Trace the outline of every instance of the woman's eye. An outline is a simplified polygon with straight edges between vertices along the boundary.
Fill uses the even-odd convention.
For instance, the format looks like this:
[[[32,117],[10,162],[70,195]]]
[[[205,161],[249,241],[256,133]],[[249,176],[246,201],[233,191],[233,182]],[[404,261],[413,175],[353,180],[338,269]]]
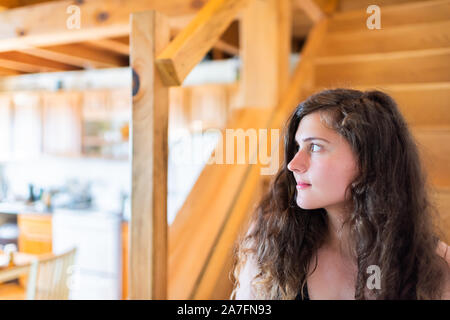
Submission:
[[[312,143],[309,146],[309,150],[313,152],[321,151],[320,150],[322,147],[319,145]],[[295,144],[295,151],[298,152],[299,150],[299,145],[297,144]]]
[[[320,150],[321,146],[320,146],[316,144],[312,144],[311,143],[310,148],[311,151],[316,152],[312,150],[311,149],[313,149],[313,147],[318,147],[319,149],[317,150],[316,151],[319,151]]]

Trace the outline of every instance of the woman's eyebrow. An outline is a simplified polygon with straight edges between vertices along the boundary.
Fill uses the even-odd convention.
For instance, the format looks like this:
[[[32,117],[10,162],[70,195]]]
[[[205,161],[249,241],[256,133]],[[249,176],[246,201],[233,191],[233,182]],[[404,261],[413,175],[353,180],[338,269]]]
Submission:
[[[307,138],[306,138],[302,140],[303,142],[313,140],[322,140],[328,143],[330,143],[329,141],[323,138],[317,137],[309,137]]]

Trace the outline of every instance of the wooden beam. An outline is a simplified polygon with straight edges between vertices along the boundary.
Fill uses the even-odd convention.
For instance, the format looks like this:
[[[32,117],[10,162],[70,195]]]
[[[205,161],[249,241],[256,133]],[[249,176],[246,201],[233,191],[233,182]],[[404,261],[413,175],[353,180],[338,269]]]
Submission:
[[[0,66],[0,76],[9,76],[18,75],[22,74],[22,72],[15,70],[7,68],[5,68]]]
[[[69,45],[61,45],[49,47],[37,48],[28,48],[20,51],[27,54],[52,60],[67,64],[85,68],[103,68],[125,66],[127,65],[127,61],[123,56],[102,50],[97,50],[82,44],[73,44]]]
[[[241,21],[240,43],[242,64],[241,73],[241,106],[273,107],[277,105],[281,96],[288,85],[289,79],[289,67],[291,32],[291,2],[284,0],[268,0],[266,1],[254,1],[244,10]]]
[[[326,16],[322,10],[319,6],[314,0],[294,0],[293,3],[294,7],[300,8],[300,9],[304,11],[311,20],[315,23],[319,21],[325,17]]]
[[[214,46],[214,48],[218,49],[231,55],[235,55],[238,56],[239,54],[239,48],[228,43],[222,40],[219,40]]]
[[[99,39],[94,41],[89,41],[86,43],[90,46],[101,48],[110,51],[124,55],[129,55],[129,51],[130,49],[129,44],[122,43],[122,42],[111,39]]]
[[[1,3],[2,6],[6,8],[13,8],[26,6],[33,5],[44,2],[55,1],[57,0],[2,0]]]
[[[12,8],[20,6],[20,1],[18,0],[2,0],[1,2],[1,6],[4,8],[9,9],[7,8]]]
[[[133,84],[132,127],[132,188],[131,197],[132,211],[131,215],[130,286],[130,299],[167,299],[167,253],[168,249],[167,238],[168,231],[167,220],[167,190],[168,132],[169,93],[168,88],[163,85],[154,65],[155,57],[169,44],[170,30],[168,19],[157,11],[151,11],[131,14],[131,53],[130,60],[132,71]]]
[[[0,53],[0,65],[5,67],[23,72],[30,73],[47,72],[76,70],[76,68],[72,66],[60,63],[46,59],[40,58],[22,53],[18,52],[6,52],[4,53]]]
[[[0,51],[10,51],[30,47],[48,46],[87,41],[104,38],[128,35],[130,31],[129,18],[130,13],[151,10],[156,10],[171,17],[175,24],[179,24],[178,20],[185,15],[195,14],[208,0],[187,1],[183,0],[169,0],[165,1],[155,0],[86,0],[74,2],[73,0],[47,2],[27,7],[21,7],[0,12]],[[67,22],[71,14],[66,11],[71,4],[79,7],[82,18],[80,28],[67,29]]]
[[[197,14],[189,14],[191,15],[187,15],[181,16],[176,19],[172,19],[170,20],[171,30],[171,37],[174,38],[194,19],[196,15]]]
[[[213,46],[219,39],[222,34],[235,18],[240,9],[244,7],[250,0],[210,0],[202,9],[186,28],[182,30],[170,44],[158,57],[156,61],[157,67],[160,72],[165,85],[170,86],[174,86],[181,85],[184,79],[194,67],[201,61],[204,56]]]

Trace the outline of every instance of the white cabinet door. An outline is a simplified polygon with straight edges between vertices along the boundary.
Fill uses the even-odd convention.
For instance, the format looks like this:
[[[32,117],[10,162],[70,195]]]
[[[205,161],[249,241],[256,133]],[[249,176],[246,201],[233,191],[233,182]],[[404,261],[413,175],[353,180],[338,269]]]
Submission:
[[[10,159],[11,153],[11,118],[12,114],[11,109],[11,96],[8,94],[1,94],[0,97],[0,161],[5,161]]]
[[[46,93],[42,95],[43,109],[43,152],[47,154],[58,155],[78,156],[81,152],[81,135],[82,137],[81,126],[82,122],[81,117],[81,98],[79,93],[73,92],[56,92],[54,93]]]
[[[54,253],[61,253],[66,251],[73,247],[77,247],[77,252],[75,260],[75,269],[77,273],[75,284],[77,288],[75,293],[76,299],[91,299],[92,295],[98,295],[94,299],[119,299],[120,295],[121,277],[121,221],[120,217],[110,214],[104,214],[97,212],[78,212],[67,210],[56,210],[52,218],[52,243]]]
[[[69,299],[74,300],[119,300],[120,298],[119,292],[121,291],[119,287],[120,283],[117,282],[115,278],[93,273],[86,272],[75,268],[70,281],[70,290]]]
[[[13,114],[12,118],[13,128],[12,132],[13,148],[14,157],[19,160],[27,159],[39,156],[42,149],[42,111],[40,103],[40,98],[38,94],[32,93],[20,92],[12,95],[13,107]]]

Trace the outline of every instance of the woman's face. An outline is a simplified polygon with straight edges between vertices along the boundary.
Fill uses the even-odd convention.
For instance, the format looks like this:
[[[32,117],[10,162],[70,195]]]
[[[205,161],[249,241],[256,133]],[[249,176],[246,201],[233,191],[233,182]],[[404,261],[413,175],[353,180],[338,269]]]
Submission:
[[[314,112],[302,118],[295,135],[295,140],[297,144],[296,154],[288,165],[288,169],[293,172],[294,177],[297,182],[297,196],[296,201],[298,206],[304,209],[310,209],[339,207],[345,204],[349,199],[349,195],[345,196],[345,190],[353,180],[357,173],[357,162],[350,145],[345,139],[335,131],[325,126],[321,121],[320,112]],[[303,187],[299,186],[300,183],[306,183],[310,186]]]

